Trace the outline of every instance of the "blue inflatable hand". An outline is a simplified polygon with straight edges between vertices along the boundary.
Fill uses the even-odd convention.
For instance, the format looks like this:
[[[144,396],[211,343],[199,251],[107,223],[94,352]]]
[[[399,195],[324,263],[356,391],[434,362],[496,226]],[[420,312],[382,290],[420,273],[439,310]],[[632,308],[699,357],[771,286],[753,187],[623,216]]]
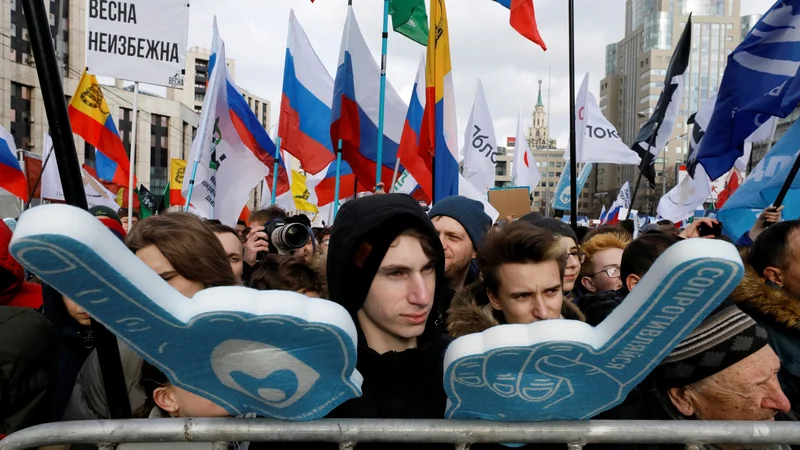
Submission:
[[[290,420],[309,420],[323,417],[342,402],[361,395],[361,376],[356,370],[356,328],[346,310],[334,303],[289,292],[258,291],[241,287],[221,287],[204,290],[190,299],[182,296],[145,265],[93,216],[79,209],[63,205],[50,205],[35,208],[23,214],[10,245],[12,254],[29,270],[86,309],[91,316],[103,324],[144,358],[164,372],[174,384],[210,400],[236,415],[254,412],[261,416]]]
[[[743,274],[741,259],[733,245],[720,241],[692,239],[675,245],[662,255],[625,301],[596,329],[579,321],[553,320],[524,325],[504,325],[458,339],[451,344],[446,354],[444,383],[448,398],[447,418],[517,421],[571,420],[590,418],[622,402],[630,390],[635,386],[736,287]]]

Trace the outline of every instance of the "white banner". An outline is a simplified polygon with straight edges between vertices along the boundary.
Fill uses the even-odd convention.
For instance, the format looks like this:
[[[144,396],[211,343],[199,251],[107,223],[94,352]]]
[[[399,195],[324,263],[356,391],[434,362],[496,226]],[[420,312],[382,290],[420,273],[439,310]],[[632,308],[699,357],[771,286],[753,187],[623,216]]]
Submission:
[[[63,195],[61,181],[55,155],[53,152],[53,142],[48,132],[44,133],[44,145],[42,158],[43,164],[43,169],[41,177],[41,198],[46,199],[63,199]]]
[[[693,178],[687,175],[674,187],[664,196],[660,200],[657,209],[658,214],[662,217],[673,222],[679,222],[693,215],[695,210],[699,208],[702,209],[704,203],[711,194],[711,188],[708,177],[702,165],[698,164],[695,171],[695,177]],[[719,179],[724,181],[724,177]]]
[[[480,80],[478,80],[476,91],[475,101],[465,133],[464,145],[461,152],[464,157],[464,178],[486,197],[489,190],[494,188],[497,143],[493,122],[488,107]]]
[[[95,75],[170,87],[182,87],[186,58],[189,11],[189,0],[128,0],[124,2],[108,0],[87,0],[86,54],[88,72]]]

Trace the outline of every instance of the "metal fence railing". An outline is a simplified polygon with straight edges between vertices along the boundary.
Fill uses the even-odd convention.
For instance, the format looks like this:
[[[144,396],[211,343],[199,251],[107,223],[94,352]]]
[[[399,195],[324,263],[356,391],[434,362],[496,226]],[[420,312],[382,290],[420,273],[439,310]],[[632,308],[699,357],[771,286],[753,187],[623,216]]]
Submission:
[[[115,449],[117,444],[199,442],[214,443],[214,448],[225,449],[228,442],[338,442],[340,449],[351,449],[360,442],[453,443],[456,449],[463,450],[473,443],[567,443],[570,450],[580,450],[585,444],[682,444],[689,450],[697,450],[702,444],[767,445],[800,445],[800,423],[790,422],[662,421],[576,421],[521,423],[445,420],[409,420],[329,419],[307,422],[286,422],[263,419],[222,419],[188,418],[65,422],[40,425],[13,433],[0,442],[0,450],[19,450],[51,445],[76,444],[97,444],[101,450]]]

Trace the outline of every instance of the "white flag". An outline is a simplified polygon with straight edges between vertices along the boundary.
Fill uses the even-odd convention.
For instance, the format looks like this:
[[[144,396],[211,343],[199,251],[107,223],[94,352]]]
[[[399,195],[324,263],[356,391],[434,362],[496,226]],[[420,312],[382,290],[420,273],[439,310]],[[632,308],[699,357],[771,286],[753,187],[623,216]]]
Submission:
[[[484,212],[491,218],[493,223],[496,222],[500,214],[489,202],[487,194],[484,192],[479,190],[462,175],[459,175],[459,195],[481,202],[484,207]]]
[[[229,108],[227,91],[228,79],[224,44],[219,35],[215,18],[214,25],[213,50],[215,54],[216,63],[212,70],[200,120],[200,127],[203,132],[199,132],[194,140],[188,162],[187,173],[191,174],[196,160],[198,162],[191,202],[202,216],[216,219],[227,225],[234,226],[248,199],[251,189],[267,176],[272,168],[267,166],[249,149],[243,144],[232,122]],[[183,184],[184,199],[188,194],[189,182]]]
[[[576,137],[576,148],[577,162],[584,162],[583,160],[585,133],[581,133],[581,131],[586,129],[588,118],[586,107],[587,102],[588,88],[589,73],[587,72],[584,78],[577,94],[575,111],[576,111],[575,123]],[[570,156],[564,156],[565,159]],[[564,154],[568,155],[569,151]]]
[[[43,164],[43,169],[41,177],[41,197],[44,199],[63,199],[63,191],[55,154],[53,152],[53,142],[48,132],[44,133],[44,145],[42,158]]]
[[[524,130],[521,111],[518,117],[518,122],[512,172],[513,184],[516,186],[529,186],[531,193],[541,180],[541,176],[537,167],[536,162],[530,150]]]
[[[657,210],[658,214],[664,218],[673,222],[679,222],[693,215],[695,210],[702,206],[705,201],[711,194],[710,181],[702,165],[698,164],[695,170],[695,177],[687,176],[677,185],[668,192],[659,202]]]
[[[585,119],[582,146],[577,147],[578,162],[585,163],[607,163],[627,165],[637,165],[641,164],[641,159],[637,153],[630,150],[628,146],[623,143],[617,131],[602,113],[593,94],[587,92],[585,105],[577,105],[579,111],[583,111]],[[577,143],[581,143],[580,138],[576,138]]]
[[[464,176],[479,192],[483,192],[485,197],[488,191],[494,187],[496,156],[496,137],[493,124],[480,80],[478,79],[474,104],[470,116],[469,121],[465,134],[464,145],[461,152],[464,157]]]

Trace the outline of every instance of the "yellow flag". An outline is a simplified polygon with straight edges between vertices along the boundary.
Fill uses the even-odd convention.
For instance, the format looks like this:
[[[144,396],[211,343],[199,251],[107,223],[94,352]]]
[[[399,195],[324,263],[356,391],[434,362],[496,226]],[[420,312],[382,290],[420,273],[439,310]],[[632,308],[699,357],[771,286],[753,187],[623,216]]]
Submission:
[[[308,199],[310,197],[310,193],[307,188],[306,181],[306,176],[297,171],[293,170],[292,173],[292,194],[294,198],[296,208],[299,210],[316,213],[318,212],[317,206],[309,202]]]

